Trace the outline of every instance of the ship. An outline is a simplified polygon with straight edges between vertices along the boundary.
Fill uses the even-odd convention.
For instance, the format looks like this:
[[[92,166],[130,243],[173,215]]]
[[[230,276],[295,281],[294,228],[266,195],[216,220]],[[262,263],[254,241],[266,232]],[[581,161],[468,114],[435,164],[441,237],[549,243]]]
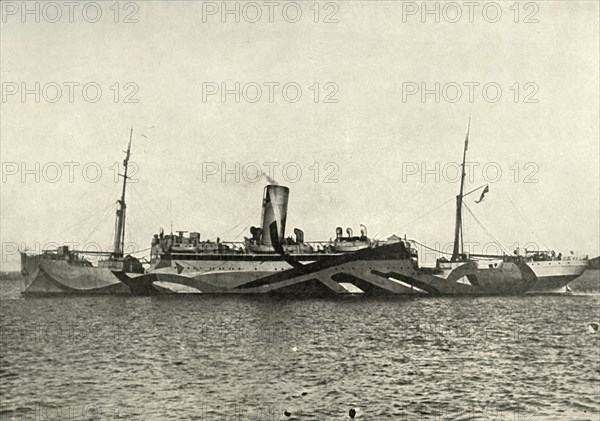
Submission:
[[[359,235],[355,235],[352,228],[335,227],[335,237],[328,241],[306,241],[304,231],[294,227],[293,236],[285,236],[290,191],[288,187],[273,183],[264,186],[261,205],[261,218],[258,225],[250,227],[248,236],[242,242],[202,239],[200,231],[177,231],[166,234],[162,228],[151,239],[149,266],[145,269],[140,260],[130,255],[124,256],[125,197],[132,131],[124,162],[123,189],[117,208],[113,252],[101,253],[103,258],[95,267],[81,251],[70,250],[65,246],[36,255],[21,254],[22,271],[27,283],[24,294],[119,294],[152,295],[187,293],[214,294],[271,294],[301,297],[318,296],[372,295],[383,296],[408,295],[517,295],[529,292],[553,292],[564,288],[584,271],[588,261],[541,252],[511,255],[476,255],[465,253],[462,232],[464,198],[483,187],[464,193],[466,158],[470,132],[470,119],[464,145],[460,191],[456,198],[456,214],[453,252],[450,259],[444,257],[437,260],[435,268],[420,267],[417,250],[418,242],[393,235],[385,239],[370,238],[365,225],[360,225]]]
[[[141,261],[132,255],[125,255],[125,222],[127,206],[125,200],[128,175],[128,166],[130,157],[133,132],[133,126],[130,131],[129,140],[123,163],[123,174],[118,174],[123,180],[121,196],[117,203],[113,250],[109,252],[101,251],[84,251],[72,250],[67,246],[60,246],[55,250],[44,250],[38,254],[30,254],[25,251],[20,253],[21,263],[21,272],[24,282],[23,295],[81,294],[131,294],[129,287],[121,282],[114,272],[122,271],[132,277],[143,274],[145,270]],[[99,258],[96,266],[92,261],[93,256]]]

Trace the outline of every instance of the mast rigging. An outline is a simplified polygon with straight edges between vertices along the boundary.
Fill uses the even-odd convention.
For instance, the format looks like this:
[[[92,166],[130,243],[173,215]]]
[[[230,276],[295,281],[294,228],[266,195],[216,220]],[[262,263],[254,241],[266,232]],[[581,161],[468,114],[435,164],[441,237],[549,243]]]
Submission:
[[[468,144],[471,124],[471,117],[469,117],[468,127],[465,139],[463,155],[463,159],[461,167],[461,181],[459,194],[456,198],[457,205],[455,227],[453,251],[451,261],[457,261],[462,259],[464,255],[464,248],[462,224],[462,210],[465,175],[466,156],[468,148]]]
[[[117,202],[115,230],[113,253],[115,258],[122,258],[124,253],[125,233],[126,203],[125,201],[126,187],[128,176],[128,165],[130,156],[131,144],[133,132],[133,127],[131,127],[130,136],[125,158],[123,162],[124,168],[124,174],[117,174],[123,178],[123,185],[121,198]]]

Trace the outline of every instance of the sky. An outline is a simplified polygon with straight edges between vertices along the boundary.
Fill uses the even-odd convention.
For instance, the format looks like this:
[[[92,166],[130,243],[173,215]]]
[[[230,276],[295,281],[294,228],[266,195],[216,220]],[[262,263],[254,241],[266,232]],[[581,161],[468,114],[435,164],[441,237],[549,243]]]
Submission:
[[[0,156],[2,163],[0,234],[3,270],[19,269],[18,249],[36,250],[65,243],[97,244],[105,251],[112,245],[115,206],[121,187],[115,175],[133,126],[131,180],[128,186],[126,241],[137,250],[145,250],[158,229],[199,231],[204,239],[243,240],[252,225],[259,225],[262,191],[268,179],[257,175],[262,171],[291,189],[287,231],[302,227],[309,242],[335,237],[335,227],[368,227],[370,237],[405,236],[431,247],[448,249],[453,237],[458,174],[469,117],[471,121],[466,191],[489,184],[484,200],[477,204],[481,189],[466,197],[464,236],[475,252],[496,252],[495,241],[510,251],[517,246],[596,256],[600,253],[599,46],[598,1],[480,2],[472,9],[465,3],[430,2],[425,15],[421,2],[381,1],[300,2],[226,2],[206,2],[195,1],[81,2],[72,10],[63,3],[27,3],[3,1],[0,35],[0,76],[2,83],[0,118]]]

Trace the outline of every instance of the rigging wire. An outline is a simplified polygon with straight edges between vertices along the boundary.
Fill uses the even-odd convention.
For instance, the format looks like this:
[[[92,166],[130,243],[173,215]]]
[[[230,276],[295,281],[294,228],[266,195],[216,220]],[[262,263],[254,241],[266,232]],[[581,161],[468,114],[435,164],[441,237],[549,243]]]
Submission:
[[[116,203],[112,210],[110,208],[110,212],[106,212],[106,213],[100,220],[83,242],[84,244],[88,242],[88,241],[95,233],[100,226],[105,223],[109,216],[111,216],[113,212],[112,213],[113,209],[116,209]],[[113,239],[114,241],[114,237],[113,235]]]
[[[136,195],[140,198],[141,202],[145,205],[144,207],[148,209],[154,217],[161,227],[163,225],[163,221],[161,221],[159,217],[155,212],[152,207],[150,203],[144,199],[144,197],[139,193],[135,187],[136,186],[132,186],[132,189]]]
[[[68,226],[64,229],[56,234],[55,237],[58,237],[63,234],[69,230],[79,226],[88,220],[96,216],[101,213],[105,212],[108,208],[112,208],[114,204],[115,203],[111,200],[109,204],[105,207],[86,217],[73,224]],[[45,236],[47,237],[43,239],[42,243],[46,243],[48,239],[49,236]]]
[[[130,253],[131,255],[145,252],[151,250],[151,247],[145,249],[134,251],[133,251]]]
[[[471,222],[470,218],[464,218],[463,222],[463,228],[460,229],[463,229],[464,227],[464,238],[466,238],[468,244],[471,237]],[[464,202],[464,196],[463,198],[463,204]],[[464,246],[464,241],[463,243],[463,248]]]
[[[249,226],[248,225],[244,227],[232,240],[232,241],[236,241],[244,232],[248,230]]]
[[[229,233],[238,228],[242,225],[242,224],[247,223],[248,220],[252,218],[252,219],[256,218],[256,219],[260,218],[261,212],[262,214],[262,208],[258,215],[255,213],[249,215],[233,227],[224,232],[219,235],[220,238],[225,238]],[[234,240],[238,238],[243,232],[249,228],[249,225],[246,225],[243,230],[243,231],[238,234],[232,239]]]
[[[373,238],[376,239],[380,233],[384,226],[389,226],[392,221],[396,219],[401,213],[400,212],[395,214],[374,234]],[[428,186],[427,183],[423,183],[422,187],[417,191],[413,194],[411,196],[406,204],[403,208],[404,209],[411,203],[424,188]]]
[[[543,240],[533,229],[533,225],[529,219],[516,205],[509,196],[504,189],[503,187],[502,190],[505,195],[511,204],[520,216],[527,226],[529,230],[542,244],[547,250],[551,250],[550,249]]]
[[[442,254],[448,255],[452,255],[454,253],[449,252],[445,252],[440,250],[435,249],[426,245],[415,240],[409,240],[409,241],[422,247],[429,250]]]
[[[123,244],[123,254],[125,251],[125,247],[127,243],[131,243],[135,248],[135,244],[133,244],[131,233],[131,225],[128,218],[125,219],[126,240],[125,244]]]
[[[427,246],[426,245],[415,240],[408,240],[411,242],[424,248],[438,253],[443,254],[450,256],[453,254],[453,253],[440,250]],[[495,260],[495,258],[493,257],[487,257],[489,258],[477,256],[477,259],[490,260]]]
[[[142,197],[151,202],[153,206],[152,209],[156,211],[157,218],[162,221],[167,220],[167,223],[170,222],[170,208],[172,200],[170,196],[166,198],[162,198],[159,196],[154,195],[154,191],[151,189],[147,190],[144,195],[136,189],[137,194]]]
[[[510,254],[510,252],[493,236],[489,230],[487,230],[470,209],[467,205],[463,203],[464,206],[473,218],[477,223],[484,231],[487,234],[493,239],[496,244],[500,246],[502,250],[508,254]]]
[[[456,199],[455,198],[451,198],[446,201],[437,207],[413,220],[409,222],[398,228],[398,230],[400,230],[425,217],[434,212],[438,210],[452,201]]]

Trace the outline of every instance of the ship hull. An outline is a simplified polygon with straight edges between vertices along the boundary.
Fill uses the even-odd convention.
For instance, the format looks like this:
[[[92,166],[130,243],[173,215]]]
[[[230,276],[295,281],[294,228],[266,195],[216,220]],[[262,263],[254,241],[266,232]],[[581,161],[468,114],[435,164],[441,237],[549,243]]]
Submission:
[[[568,292],[567,285],[580,276],[585,270],[587,266],[587,260],[556,260],[552,261],[527,262],[536,275],[537,281],[528,292],[534,294],[545,294],[564,293]]]
[[[130,288],[119,280],[110,269],[95,267],[70,265],[67,261],[48,260],[37,256],[23,256],[22,261],[22,271],[24,282],[22,294],[31,296],[40,295],[96,295],[131,294]],[[133,278],[137,274],[130,274]]]
[[[169,255],[157,260],[147,274],[127,273],[106,268],[74,266],[67,262],[42,259],[37,256],[27,256],[22,261],[22,270],[26,284],[23,294],[28,295],[105,295],[110,294],[147,295],[187,293],[220,294],[284,294],[298,296],[363,295],[518,295],[526,293],[563,293],[567,284],[579,276],[585,269],[585,261],[539,262],[507,262],[492,268],[481,268],[474,262],[458,263],[442,271],[420,269],[407,253],[403,244],[398,243],[342,254],[321,254],[297,256],[292,261],[276,254],[262,255],[235,254],[231,255]]]
[[[506,264],[503,268],[491,270],[479,269],[474,265],[467,263],[444,275],[423,271],[409,255],[403,244],[397,243],[361,250],[351,253],[336,255],[314,255],[290,261],[276,255],[264,256],[251,255],[205,256],[163,256],[147,274],[134,278],[122,273],[115,273],[135,294],[148,295],[171,293],[234,294],[278,294],[298,296],[365,295],[391,296],[400,295],[512,295],[525,293],[536,281],[535,274],[524,264]]]

